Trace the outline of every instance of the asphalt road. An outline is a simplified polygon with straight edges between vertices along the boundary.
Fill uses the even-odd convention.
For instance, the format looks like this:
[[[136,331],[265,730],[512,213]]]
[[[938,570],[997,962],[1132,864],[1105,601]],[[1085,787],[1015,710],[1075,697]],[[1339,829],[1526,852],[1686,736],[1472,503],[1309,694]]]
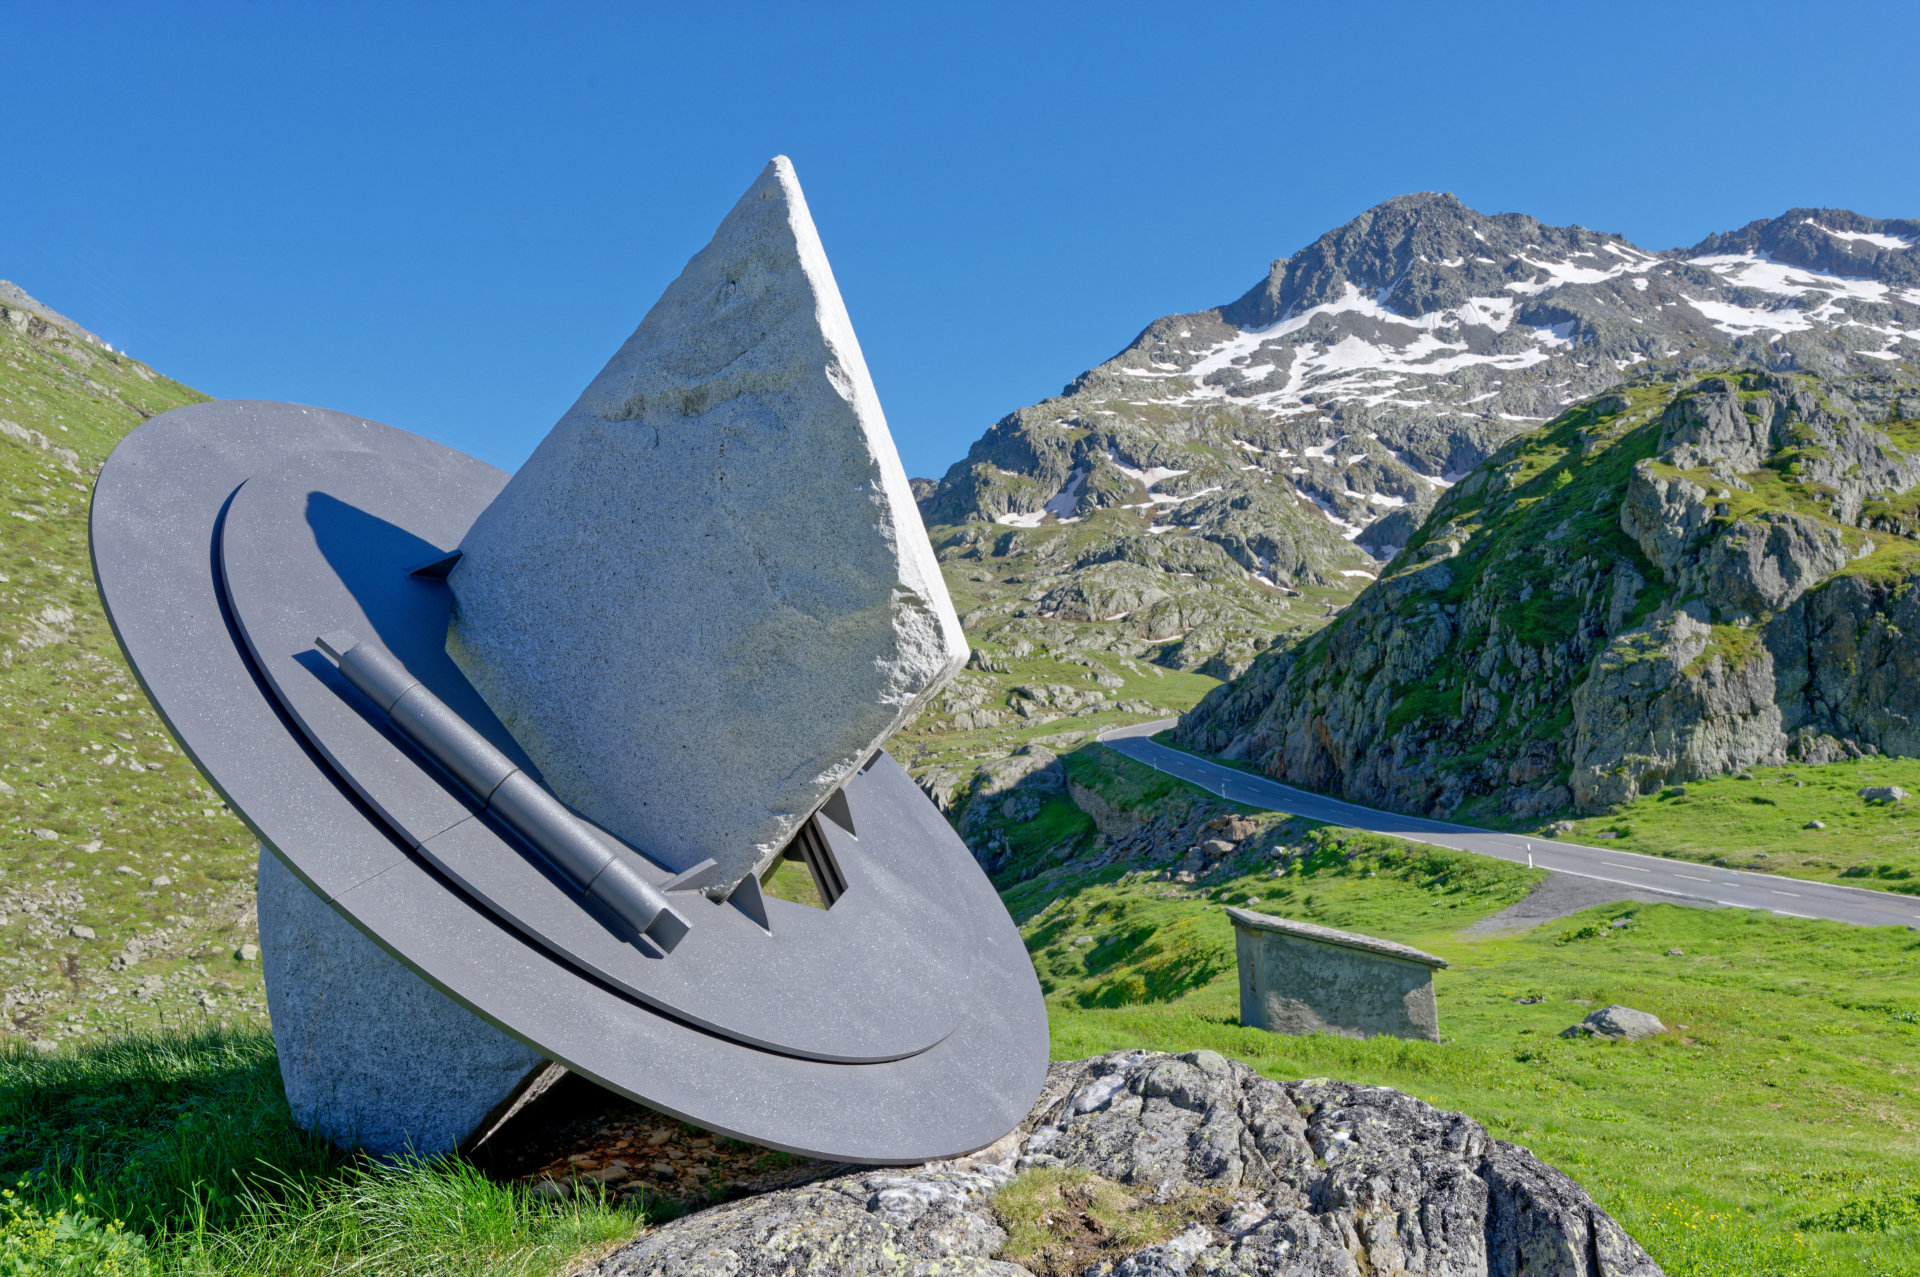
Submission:
[[[1101,732],[1100,741],[1117,752],[1237,803],[1512,861],[1567,874],[1735,907],[1761,909],[1793,917],[1814,918],[1864,925],[1897,925],[1920,929],[1920,898],[1664,859],[1623,851],[1492,831],[1370,808],[1289,786],[1198,758],[1147,739],[1177,721],[1166,719]]]

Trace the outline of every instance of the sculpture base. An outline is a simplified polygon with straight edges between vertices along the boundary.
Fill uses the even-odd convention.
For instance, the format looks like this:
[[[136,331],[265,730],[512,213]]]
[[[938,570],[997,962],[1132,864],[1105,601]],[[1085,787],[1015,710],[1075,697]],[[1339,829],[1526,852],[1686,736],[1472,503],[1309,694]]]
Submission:
[[[257,871],[257,905],[264,976],[274,1039],[286,1094],[296,1123],[338,1146],[384,1156],[434,1156],[470,1147],[561,1072],[536,1052],[465,1009],[403,966],[345,920],[264,847]]]

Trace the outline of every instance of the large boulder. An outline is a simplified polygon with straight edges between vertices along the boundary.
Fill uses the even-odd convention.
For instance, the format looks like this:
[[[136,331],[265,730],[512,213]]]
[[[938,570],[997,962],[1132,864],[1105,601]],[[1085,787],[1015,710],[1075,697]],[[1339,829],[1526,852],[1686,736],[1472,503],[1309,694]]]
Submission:
[[[579,1277],[934,1277],[1032,1277],[1028,1268],[995,1257],[1008,1239],[993,1209],[994,1194],[1022,1171],[1054,1166],[1090,1172],[1146,1202],[1183,1205],[1170,1235],[1146,1246],[1099,1255],[1073,1252],[1074,1269],[1139,1277],[1348,1277],[1384,1272],[1435,1277],[1477,1272],[1508,1277],[1656,1277],[1660,1268],[1574,1181],[1474,1122],[1391,1089],[1324,1081],[1280,1083],[1208,1050],[1173,1056],[1134,1050],[1055,1066],[1029,1119],[1005,1140],[973,1158],[905,1170],[867,1170],[717,1207],[676,1220],[585,1269]]]
[[[1684,477],[1667,478],[1657,473],[1650,461],[1642,460],[1635,465],[1620,509],[1621,530],[1637,542],[1647,559],[1671,579],[1688,562],[1696,543],[1712,518],[1713,508],[1705,488]]]
[[[967,660],[967,648],[851,325],[790,162],[776,158],[467,535],[449,581],[455,600],[447,650],[565,802],[673,868],[717,861],[708,889],[718,896],[779,854],[800,825]]]
[[[1739,474],[1759,469],[1771,453],[1772,399],[1763,396],[1743,397],[1739,389],[1722,376],[1702,379],[1694,392],[1676,397],[1663,417],[1659,447],[1679,469],[1690,469],[1717,461]]]

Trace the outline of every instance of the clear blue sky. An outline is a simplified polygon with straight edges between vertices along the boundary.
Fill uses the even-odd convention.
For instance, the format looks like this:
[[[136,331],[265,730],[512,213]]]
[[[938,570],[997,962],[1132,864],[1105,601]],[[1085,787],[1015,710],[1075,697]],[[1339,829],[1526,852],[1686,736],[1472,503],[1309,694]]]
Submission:
[[[281,398],[349,410],[428,434],[506,467],[516,466],[621,341],[773,153],[794,157],[910,473],[938,475],[999,415],[1049,394],[1162,314],[1230,301],[1282,257],[1379,200],[1417,189],[1451,190],[1473,207],[1616,231],[1649,248],[1672,247],[1797,205],[1844,206],[1877,217],[1920,216],[1920,101],[1913,88],[1920,5],[1682,4],[524,5],[0,4],[0,274],[169,374],[216,396]]]

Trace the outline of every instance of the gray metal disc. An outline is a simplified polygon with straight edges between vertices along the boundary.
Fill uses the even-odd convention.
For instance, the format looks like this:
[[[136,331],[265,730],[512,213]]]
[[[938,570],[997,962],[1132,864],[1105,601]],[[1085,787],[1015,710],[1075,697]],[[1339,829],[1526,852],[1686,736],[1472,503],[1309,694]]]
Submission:
[[[103,600],[129,661],[184,749],[269,848],[348,920],[426,980],[514,1037],[603,1085],[702,1127],[796,1153],[851,1161],[904,1164],[957,1154],[989,1144],[1023,1118],[1044,1077],[1048,1039],[1040,991],[1019,934],[963,844],[900,767],[883,754],[848,792],[857,802],[858,847],[827,829],[837,857],[883,859],[881,849],[938,865],[936,906],[958,940],[930,946],[951,1000],[954,1030],[925,1051],[882,1063],[837,1063],[762,1050],[660,1013],[585,972],[475,901],[396,836],[290,720],[251,657],[224,599],[218,559],[223,520],[243,482],[283,470],[291,458],[335,453],[350,468],[371,455],[421,479],[412,500],[456,522],[475,492],[498,490],[501,473],[425,439],[344,414],[293,405],[241,401],[194,405],[146,422],[115,449],[95,487],[92,549]],[[880,972],[861,997],[883,1010],[906,1008],[924,995],[932,974],[922,968]],[[809,974],[831,988],[843,972],[825,967]]]
[[[512,739],[444,651],[450,593],[442,582],[411,577],[408,570],[454,546],[495,493],[496,484],[469,484],[458,468],[427,477],[374,453],[293,456],[273,472],[254,475],[234,496],[224,520],[220,556],[229,607],[259,670],[312,744],[391,827],[479,902],[579,968],[677,1018],[765,1049],[823,1060],[872,1063],[920,1053],[946,1037],[956,1025],[950,984],[971,966],[972,953],[943,901],[955,863],[921,848],[846,838],[836,857],[849,886],[830,912],[768,898],[766,931],[740,911],[690,891],[676,897],[694,928],[671,954],[635,944],[585,912],[576,889],[550,873],[384,724],[362,713],[363,701],[312,644],[315,634],[342,629],[376,638],[436,694],[504,750]],[[846,790],[859,830],[867,780],[859,776]],[[918,997],[896,1001],[901,970],[919,973]],[[629,852],[634,867],[658,886],[673,875]],[[435,501],[418,500],[423,481],[433,488]]]

